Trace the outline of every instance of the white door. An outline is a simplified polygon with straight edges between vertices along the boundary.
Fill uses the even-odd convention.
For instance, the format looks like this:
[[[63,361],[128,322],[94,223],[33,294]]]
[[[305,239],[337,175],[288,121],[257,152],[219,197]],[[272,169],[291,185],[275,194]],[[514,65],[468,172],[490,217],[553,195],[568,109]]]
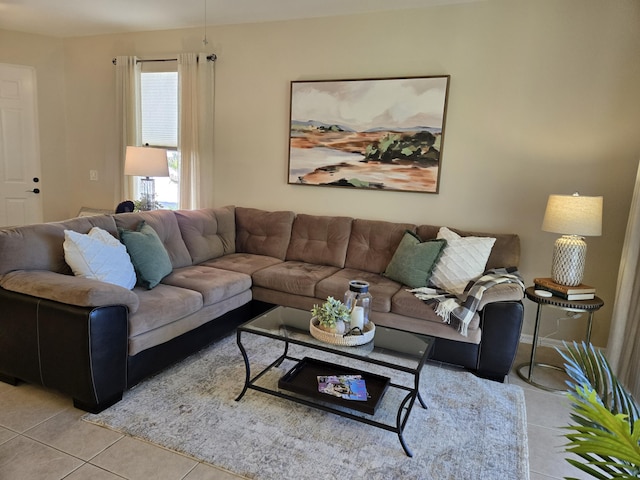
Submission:
[[[42,202],[40,174],[39,141],[37,123],[36,80],[35,68],[27,66],[0,64],[0,227],[42,222]]]

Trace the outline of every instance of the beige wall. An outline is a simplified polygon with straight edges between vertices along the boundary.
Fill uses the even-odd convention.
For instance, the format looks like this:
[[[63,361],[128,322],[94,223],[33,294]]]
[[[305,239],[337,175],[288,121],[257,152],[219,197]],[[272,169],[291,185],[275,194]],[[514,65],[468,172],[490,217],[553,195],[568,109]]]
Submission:
[[[70,167],[66,153],[65,91],[64,82],[64,49],[62,40],[47,37],[0,30],[0,63],[34,66],[36,71],[41,167],[41,192],[43,203],[43,213],[45,220],[65,218],[72,210],[74,214],[78,212],[70,203],[69,190],[67,180]]]
[[[209,28],[207,52],[216,52],[215,179],[212,188],[216,206],[230,204],[322,214],[344,214],[358,217],[438,224],[477,230],[518,233],[522,240],[521,270],[528,284],[536,276],[549,276],[554,234],[543,233],[540,227],[548,194],[578,191],[587,195],[605,195],[604,236],[590,239],[585,282],[594,284],[607,305],[595,316],[594,343],[606,345],[620,252],[640,149],[640,66],[636,58],[640,47],[640,3],[635,0],[490,0],[468,4],[391,13]],[[289,82],[295,80],[385,77],[451,74],[450,92],[440,190],[436,195],[287,185]],[[69,172],[64,187],[65,216],[74,214],[80,205],[112,208],[116,148],[113,55],[149,56],[201,50],[202,29],[170,31],[64,39],[64,51]],[[582,339],[584,320],[564,320],[555,339]],[[535,307],[525,300],[527,318],[524,333],[532,334]],[[62,127],[48,118],[41,129],[57,131]],[[89,182],[88,170],[99,169],[100,182]],[[556,323],[548,319],[541,334],[556,330]],[[60,155],[43,161],[64,163]]]

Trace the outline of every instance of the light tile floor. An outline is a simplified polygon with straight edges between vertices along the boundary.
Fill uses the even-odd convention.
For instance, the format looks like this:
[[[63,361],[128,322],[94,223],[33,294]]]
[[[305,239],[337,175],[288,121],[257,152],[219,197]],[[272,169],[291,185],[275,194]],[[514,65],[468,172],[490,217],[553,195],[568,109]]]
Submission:
[[[0,479],[5,480],[85,480],[146,479],[189,480],[225,480],[242,478],[225,471],[145,442],[81,421],[83,412],[74,408],[69,398],[46,389],[26,384],[15,387],[0,382]],[[560,479],[567,476],[583,479],[589,478],[565,461],[563,431],[559,428],[569,422],[570,406],[562,392],[548,392],[529,385],[511,371],[509,382],[524,387],[527,409],[531,480]],[[540,348],[538,352],[538,360],[561,364],[552,348]],[[528,360],[531,345],[521,344],[516,361],[516,365]],[[558,373],[551,378],[542,378],[543,371],[533,371],[537,381],[558,382]]]
[[[507,380],[512,384],[518,385],[524,388],[527,413],[530,474],[530,480],[537,480],[562,479],[566,477],[570,477],[582,480],[593,480],[587,474],[574,467],[565,460],[569,455],[564,452],[566,441],[564,427],[570,422],[571,406],[565,392],[567,388],[565,381],[569,378],[562,372],[546,369],[534,368],[533,379],[541,384],[560,389],[559,391],[551,392],[538,388],[527,383],[518,376],[515,371],[518,366],[530,360],[531,350],[531,344],[520,344],[514,367]],[[536,354],[536,362],[562,366],[563,361],[559,354],[553,348],[545,347],[538,347]],[[524,375],[528,375],[528,367],[524,367],[521,371]]]

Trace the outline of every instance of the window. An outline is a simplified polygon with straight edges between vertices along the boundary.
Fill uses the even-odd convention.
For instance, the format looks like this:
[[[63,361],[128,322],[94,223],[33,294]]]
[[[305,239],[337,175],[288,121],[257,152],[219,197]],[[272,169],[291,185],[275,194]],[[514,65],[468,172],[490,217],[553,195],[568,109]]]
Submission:
[[[179,154],[177,150],[178,142],[178,74],[173,64],[174,71],[141,71],[141,124],[142,144],[157,147],[166,148],[168,153],[169,177],[155,177],[155,184],[156,200],[161,208],[172,209],[179,209]],[[159,65],[155,64],[154,69]],[[146,63],[143,67],[147,67]]]

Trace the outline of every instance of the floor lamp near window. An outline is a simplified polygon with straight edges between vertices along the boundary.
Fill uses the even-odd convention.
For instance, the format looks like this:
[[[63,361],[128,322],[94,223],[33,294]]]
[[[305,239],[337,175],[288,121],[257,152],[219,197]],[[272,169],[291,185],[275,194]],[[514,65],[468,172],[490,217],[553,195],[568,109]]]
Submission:
[[[155,199],[155,181],[153,177],[168,177],[169,174],[166,149],[150,147],[146,147],[126,146],[125,166],[124,171],[125,175],[137,176],[142,177],[140,180],[140,210],[152,210],[156,208],[157,203]]]
[[[585,236],[600,236],[602,229],[602,216],[603,196],[583,196],[576,193],[572,195],[550,195],[548,201],[541,230],[545,231],[563,234],[556,241],[554,245],[552,268],[552,277],[554,282],[568,286],[575,286],[580,285],[582,281],[586,257],[587,245],[584,239]]]

